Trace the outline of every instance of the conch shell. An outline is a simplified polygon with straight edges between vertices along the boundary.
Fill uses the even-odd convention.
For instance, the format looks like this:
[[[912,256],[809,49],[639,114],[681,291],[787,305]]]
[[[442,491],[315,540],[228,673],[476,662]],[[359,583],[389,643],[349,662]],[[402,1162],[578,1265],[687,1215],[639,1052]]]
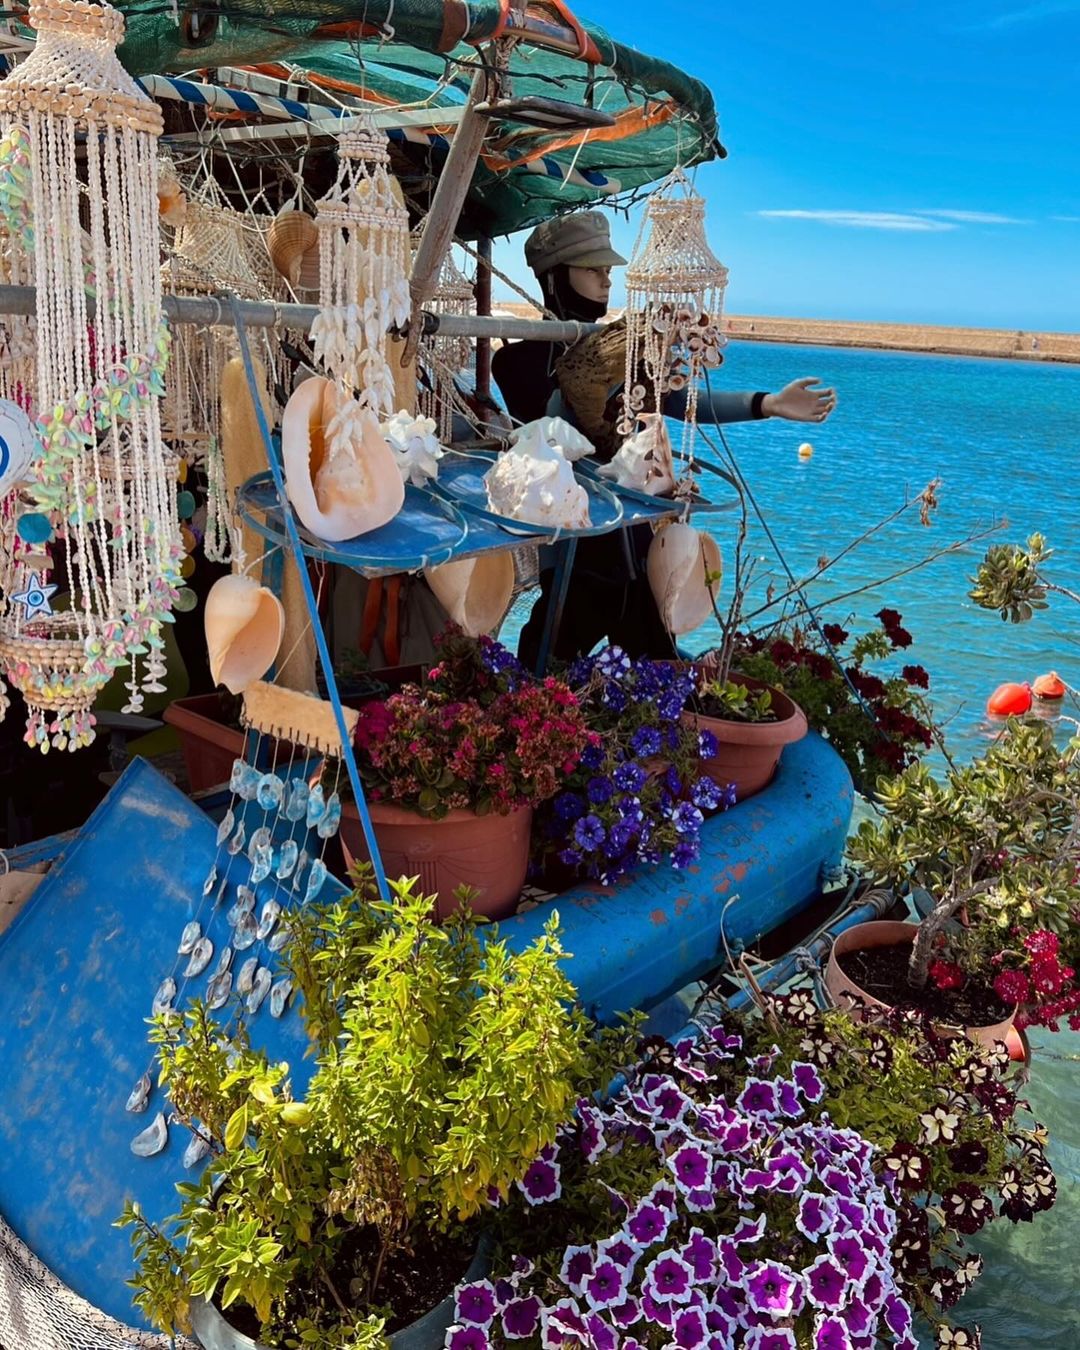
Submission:
[[[501,455],[484,477],[490,509],[501,515],[528,523],[559,528],[586,528],[590,525],[588,496],[584,487],[575,478],[572,467],[559,448],[549,443],[544,433],[542,419],[522,428],[516,443]]]
[[[720,588],[719,577],[709,586],[705,575],[722,573],[721,556],[715,539],[687,524],[676,522],[661,528],[651,543],[647,559],[647,576],[665,628],[675,636],[695,630],[713,614],[713,602]]]
[[[492,632],[504,617],[513,597],[515,570],[512,556],[507,550],[493,553],[485,553],[469,559],[451,561],[425,570],[424,575],[431,589],[449,616],[468,636],[475,637]]]
[[[540,418],[536,422],[528,423],[515,430],[509,438],[511,445],[516,445],[523,437],[532,436],[532,427],[539,426],[542,434],[549,445],[558,448],[566,459],[572,462],[594,453],[594,446],[578,429],[561,417]]]
[[[438,477],[438,462],[444,452],[435,435],[436,424],[433,418],[414,416],[406,410],[401,410],[380,424],[380,430],[393,453],[403,480],[420,487],[429,479]]]
[[[332,542],[357,537],[386,523],[398,513],[404,502],[404,482],[374,414],[322,377],[314,377],[301,384],[287,402],[282,421],[282,449],[288,497],[303,524],[320,539]]]
[[[174,228],[184,224],[187,212],[187,200],[171,160],[163,159],[159,161],[159,171],[157,192],[159,217],[162,222]]]
[[[216,684],[223,684],[233,694],[241,693],[250,683],[261,678],[276,659],[285,628],[285,615],[280,600],[270,591],[248,576],[228,575],[217,580],[207,596],[204,612],[204,628],[212,678]]]
[[[287,209],[276,216],[267,233],[266,245],[271,261],[278,273],[286,279],[294,290],[300,292],[319,290],[319,236],[315,220],[305,212],[295,209]]]
[[[675,474],[672,447],[663,416],[657,413],[647,413],[640,416],[645,426],[624,443],[609,462],[599,468],[600,475],[615,481],[618,486],[631,488],[648,495],[661,496],[673,491],[675,486]]]

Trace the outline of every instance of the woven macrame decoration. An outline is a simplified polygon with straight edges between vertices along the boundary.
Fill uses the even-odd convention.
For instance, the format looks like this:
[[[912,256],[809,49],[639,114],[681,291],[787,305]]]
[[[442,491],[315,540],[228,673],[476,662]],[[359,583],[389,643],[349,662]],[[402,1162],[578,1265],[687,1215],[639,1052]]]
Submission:
[[[665,392],[687,390],[687,404],[682,449],[692,456],[699,382],[704,371],[720,366],[723,341],[720,328],[723,299],[729,273],[710,250],[705,231],[705,201],[692,187],[680,168],[666,179],[648,201],[641,228],[625,278],[627,334],[623,413],[617,429],[625,437],[636,432],[639,413],[656,411]]]
[[[441,336],[437,333],[421,338],[419,363],[426,368],[426,378],[421,385],[418,400],[420,414],[435,421],[439,440],[445,444],[451,440],[454,403],[452,392],[454,378],[465,372],[472,357],[471,341],[467,338]],[[438,316],[465,316],[475,313],[475,296],[472,282],[460,271],[448,249],[441,269],[437,285],[425,308]]]
[[[28,17],[38,36],[33,52],[0,86],[0,216],[33,258],[37,294],[35,399],[42,450],[18,510],[17,542],[5,551],[0,585],[6,598],[0,622],[0,665],[29,705],[26,741],[35,746],[74,749],[93,740],[92,703],[116,668],[130,666],[128,712],[141,710],[144,691],[164,691],[163,625],[176,598],[180,545],[175,503],[176,457],[163,446],[158,407],[169,342],[161,311],[156,145],[162,125],[160,112],[124,71],[115,54],[124,32],[123,17],[109,6],[62,0],[35,0]]]
[[[380,417],[395,411],[394,375],[389,362],[389,327],[407,323],[411,305],[408,286],[409,248],[408,212],[395,195],[384,134],[371,126],[343,133],[338,144],[339,168],[335,185],[317,205],[316,223],[319,231],[320,284],[319,315],[310,329],[316,358],[343,390]]]

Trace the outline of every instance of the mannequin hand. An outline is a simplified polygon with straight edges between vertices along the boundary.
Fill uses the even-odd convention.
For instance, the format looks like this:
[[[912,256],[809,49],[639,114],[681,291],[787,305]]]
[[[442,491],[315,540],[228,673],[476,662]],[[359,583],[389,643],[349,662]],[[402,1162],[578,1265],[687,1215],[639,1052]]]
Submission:
[[[819,423],[825,421],[836,405],[835,389],[829,388],[822,389],[810,387],[821,384],[818,377],[804,377],[791,382],[776,394],[768,393],[762,403],[762,412],[767,416],[774,416],[794,421]]]

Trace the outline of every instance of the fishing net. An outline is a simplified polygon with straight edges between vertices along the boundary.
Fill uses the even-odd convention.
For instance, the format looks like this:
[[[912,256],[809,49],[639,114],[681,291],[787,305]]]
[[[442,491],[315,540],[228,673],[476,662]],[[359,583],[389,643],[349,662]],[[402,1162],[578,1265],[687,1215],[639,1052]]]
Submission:
[[[182,1337],[174,1339],[127,1327],[97,1309],[63,1285],[0,1218],[0,1350],[172,1350],[198,1350],[192,1342]]]

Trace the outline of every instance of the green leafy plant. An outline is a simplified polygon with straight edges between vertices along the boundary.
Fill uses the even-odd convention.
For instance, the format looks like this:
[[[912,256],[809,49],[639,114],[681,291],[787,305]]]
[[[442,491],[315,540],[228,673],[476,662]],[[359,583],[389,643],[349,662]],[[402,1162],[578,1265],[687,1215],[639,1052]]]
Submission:
[[[742,683],[732,680],[706,680],[699,685],[693,703],[694,710],[706,716],[754,724],[777,721],[777,715],[773,705],[772,692],[768,689],[755,690]]]
[[[1031,619],[1035,611],[1048,609],[1047,594],[1052,591],[1080,600],[1077,596],[1049,580],[1041,570],[1053,553],[1040,533],[1032,533],[1024,548],[1014,545],[1000,544],[991,546],[987,551],[974,578],[970,598],[981,608],[998,611],[1002,620],[1020,624]]]
[[[566,1118],[579,1091],[606,1062],[607,1047],[593,1045],[587,1020],[571,1007],[575,993],[561,969],[556,915],[536,942],[515,953],[491,930],[482,943],[467,911],[439,927],[429,898],[415,894],[413,881],[392,882],[393,903],[380,903],[369,868],[360,869],[356,893],[336,905],[308,907],[294,917],[287,956],[319,1063],[303,1100],[295,1100],[286,1064],[272,1064],[248,1043],[242,1028],[224,1032],[201,1003],[157,1019],[150,1036],[158,1051],[161,1080],[179,1117],[209,1142],[212,1156],[200,1180],[179,1184],[180,1212],[157,1226],[130,1205],[119,1222],[132,1229],[137,1306],[163,1331],[190,1330],[190,1302],[198,1296],[245,1309],[262,1342],[275,1346],[317,1344],[359,1350],[380,1342],[391,1299],[386,1273],[403,1254],[433,1240],[461,1247],[460,1225],[520,1178]]]

